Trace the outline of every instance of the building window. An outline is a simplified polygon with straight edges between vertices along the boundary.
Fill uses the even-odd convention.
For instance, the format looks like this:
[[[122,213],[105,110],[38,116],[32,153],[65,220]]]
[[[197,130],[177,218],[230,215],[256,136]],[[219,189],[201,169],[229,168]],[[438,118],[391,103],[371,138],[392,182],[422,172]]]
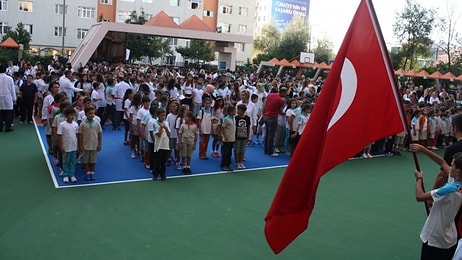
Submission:
[[[245,52],[245,44],[241,43],[236,43],[235,46],[237,50],[241,52]]]
[[[186,40],[185,43],[185,47],[188,48],[190,47],[190,40]]]
[[[88,29],[86,29],[78,28],[77,31],[77,39],[81,40],[82,39],[85,37],[88,32]]]
[[[24,24],[24,28],[31,36],[33,33],[33,25],[31,24]]]
[[[8,9],[8,1],[6,0],[0,0],[0,11],[7,11]]]
[[[190,2],[189,8],[192,9],[201,9],[201,6],[202,0],[189,0]]]
[[[247,33],[247,26],[245,25],[239,25],[238,28],[238,33],[243,33],[243,34]]]
[[[214,15],[213,16],[213,11],[208,10],[204,10],[204,16],[207,17],[213,17]]]
[[[170,40],[170,45],[176,46],[177,44],[178,46],[178,39],[176,38],[169,38]]]
[[[67,4],[65,10],[64,7],[62,4],[56,4],[55,7],[55,14],[61,15],[64,13],[62,12],[66,12],[63,14],[67,14]]]
[[[32,12],[33,10],[33,2],[27,1],[19,1],[19,11],[26,12]]]
[[[59,37],[63,36],[63,34],[63,32],[65,37],[66,35],[66,29],[64,29],[64,33],[63,31],[63,27],[61,26],[55,26],[54,29],[54,36]]]
[[[179,6],[179,0],[170,0],[170,6]]]
[[[222,23],[221,22],[217,28],[217,31],[225,33],[230,33],[231,31],[231,24]]]
[[[170,17],[176,24],[180,24],[180,18],[178,17]]]
[[[79,6],[78,9],[78,17],[83,18],[90,18],[94,19],[95,17],[95,8],[85,7]]]
[[[123,23],[127,20],[131,19],[130,14],[131,16],[131,12],[127,11],[123,12],[125,11],[120,11],[119,13],[118,11],[117,22],[121,22]]]
[[[242,16],[248,16],[248,8],[246,7],[239,7],[239,15]]]
[[[222,9],[222,13],[225,14],[232,14],[232,6],[226,5],[224,5],[220,8]]]
[[[10,28],[6,23],[0,22],[0,35],[3,35],[7,33]]]
[[[100,0],[100,3],[106,5],[112,5],[112,0]]]

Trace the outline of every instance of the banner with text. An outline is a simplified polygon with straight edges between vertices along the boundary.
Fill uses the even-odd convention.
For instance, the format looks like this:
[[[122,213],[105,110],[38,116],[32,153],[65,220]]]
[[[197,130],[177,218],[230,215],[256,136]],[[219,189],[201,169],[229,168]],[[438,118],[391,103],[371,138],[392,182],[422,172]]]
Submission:
[[[272,0],[272,17],[277,26],[280,31],[283,31],[286,25],[291,22],[294,16],[300,16],[307,20],[309,13],[309,8],[310,0]]]

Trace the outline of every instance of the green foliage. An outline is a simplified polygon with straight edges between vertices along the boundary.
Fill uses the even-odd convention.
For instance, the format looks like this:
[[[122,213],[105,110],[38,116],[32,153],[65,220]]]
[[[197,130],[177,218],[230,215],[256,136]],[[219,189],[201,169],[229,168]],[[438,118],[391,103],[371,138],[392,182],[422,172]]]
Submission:
[[[274,24],[267,24],[262,27],[260,34],[254,39],[253,45],[254,49],[260,51],[264,53],[269,53],[271,54],[276,53],[279,45],[280,37],[281,39],[281,34],[278,29]]]
[[[8,30],[6,34],[2,37],[2,41],[6,40],[9,37],[13,38],[18,44],[23,44],[24,50],[24,52],[28,51],[30,48],[31,36],[28,31],[24,28],[24,24],[22,22],[18,23],[15,30]]]
[[[170,42],[167,38],[148,36],[150,35],[131,34],[127,34],[126,43],[128,49],[130,49],[130,53],[131,59],[139,59],[144,56],[151,58],[162,58],[173,53],[170,46]],[[137,24],[143,25],[147,21],[145,13],[144,14],[143,10],[139,16],[136,11],[132,11],[129,18],[124,23]]]
[[[317,40],[317,47],[313,50],[312,51],[315,55],[315,61],[319,63],[323,62],[323,61],[327,63],[328,61],[334,57],[333,48],[333,44],[330,40],[326,39],[322,39],[324,40]]]
[[[277,59],[284,59],[282,58],[290,59],[295,58],[299,56],[301,52],[307,51],[307,45],[309,41],[309,28],[301,16],[295,16],[289,24],[287,25],[282,34],[277,51]]]
[[[413,0],[406,0],[406,6],[402,12],[396,14],[396,20],[393,26],[394,33],[403,45],[400,50],[402,59],[399,63],[403,68],[413,68],[417,62],[417,58],[422,57],[427,57],[429,56],[432,43],[430,36],[435,25],[435,11],[432,9],[428,9],[424,8]]]
[[[455,76],[461,75],[462,73],[462,60],[459,59],[454,62],[448,63],[450,62],[444,63],[446,62],[442,62],[437,65],[437,70],[444,74],[444,73],[448,72],[452,72]]]
[[[172,55],[173,55],[173,51],[171,48],[170,41],[168,38],[156,37],[152,37],[152,40],[149,47],[150,49],[150,57],[157,58],[162,58],[162,60],[165,56]]]
[[[438,48],[447,55],[448,63],[447,62],[448,71],[452,71],[451,67],[453,63],[457,66],[459,55],[454,55],[454,50],[458,42],[459,47],[462,43],[458,40],[460,35],[457,30],[458,28],[457,23],[460,16],[454,1],[452,5],[453,6],[447,5],[447,16],[443,18],[440,18],[439,24],[439,28],[441,32],[445,37],[437,43]]]
[[[0,62],[3,63],[9,60],[13,60],[16,64],[18,60],[18,51],[17,49],[7,48],[0,48]]]
[[[261,61],[267,61],[275,57],[272,53],[259,53],[261,54],[257,54],[255,58],[252,60],[253,64],[257,64],[256,65],[260,64]]]
[[[258,64],[262,61],[266,61],[274,57],[280,59],[284,58],[290,60],[294,58],[298,58],[301,52],[307,51],[307,47],[310,42],[310,27],[307,25],[302,17],[297,16],[293,18],[292,22],[288,24],[282,33],[280,33],[274,24],[265,25],[258,36],[254,40],[253,44],[256,54],[253,60],[253,64]],[[321,62],[322,61],[326,62],[333,57],[333,44],[327,40],[318,41],[318,47],[313,50],[317,61]]]
[[[144,35],[136,34],[127,34],[126,43],[127,48],[130,49],[130,55],[132,59],[138,59],[147,54],[146,52],[146,48],[149,44],[149,37]],[[125,23],[134,24],[138,24],[143,25],[146,21],[145,17],[144,19],[144,15],[143,11],[139,17],[136,11],[132,11],[130,15],[130,18],[125,21]]]
[[[199,60],[206,61],[204,62],[214,60],[214,55],[213,55],[211,47],[210,42],[203,40],[191,40],[190,43],[189,47],[182,47],[180,46],[176,48],[176,51],[182,55],[185,58],[196,60],[197,63]]]

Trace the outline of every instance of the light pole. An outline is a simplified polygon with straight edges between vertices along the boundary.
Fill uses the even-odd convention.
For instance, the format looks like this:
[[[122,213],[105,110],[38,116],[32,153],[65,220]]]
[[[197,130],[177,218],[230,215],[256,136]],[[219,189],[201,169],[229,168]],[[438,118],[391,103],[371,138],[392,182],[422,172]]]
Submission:
[[[66,8],[66,0],[63,0],[63,8],[62,31],[62,39],[61,54],[64,58],[64,54],[65,38],[65,24]]]

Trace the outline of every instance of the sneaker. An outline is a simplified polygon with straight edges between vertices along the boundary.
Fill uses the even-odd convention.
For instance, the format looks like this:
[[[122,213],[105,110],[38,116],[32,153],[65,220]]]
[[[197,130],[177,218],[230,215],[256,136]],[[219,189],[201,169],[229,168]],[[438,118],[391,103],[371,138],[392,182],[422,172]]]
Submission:
[[[59,177],[60,175],[61,177],[64,176],[64,173],[62,169],[60,169]]]
[[[367,158],[373,158],[373,156],[369,153],[367,153]]]
[[[178,170],[182,170],[183,168],[178,162],[176,170],[177,169]]]
[[[91,180],[95,180],[96,179],[94,175],[94,173],[92,173],[91,175],[90,173],[90,178]]]
[[[86,181],[90,181],[91,179],[91,174],[87,174],[85,178]]]
[[[281,150],[278,148],[276,148],[274,149],[275,153],[281,153]]]
[[[54,165],[59,165],[59,160],[55,158],[54,159]]]
[[[223,166],[222,169],[223,171],[232,172],[233,171],[230,167],[226,166]]]
[[[274,157],[276,157],[280,155],[276,153],[272,153],[274,154],[270,154],[269,156]]]
[[[71,182],[77,182],[77,179],[73,176],[70,178]]]
[[[135,153],[133,151],[131,154],[131,159],[135,159],[136,157]]]
[[[242,163],[240,163],[240,165],[242,169],[246,169],[246,166]]]
[[[243,169],[240,163],[237,163],[236,166],[237,169]]]
[[[208,160],[210,158],[206,157],[200,157],[201,160]]]
[[[361,157],[364,158],[368,158],[367,154],[365,153],[363,153]]]
[[[69,182],[69,178],[67,176],[63,178],[63,181],[64,183],[68,183]]]

